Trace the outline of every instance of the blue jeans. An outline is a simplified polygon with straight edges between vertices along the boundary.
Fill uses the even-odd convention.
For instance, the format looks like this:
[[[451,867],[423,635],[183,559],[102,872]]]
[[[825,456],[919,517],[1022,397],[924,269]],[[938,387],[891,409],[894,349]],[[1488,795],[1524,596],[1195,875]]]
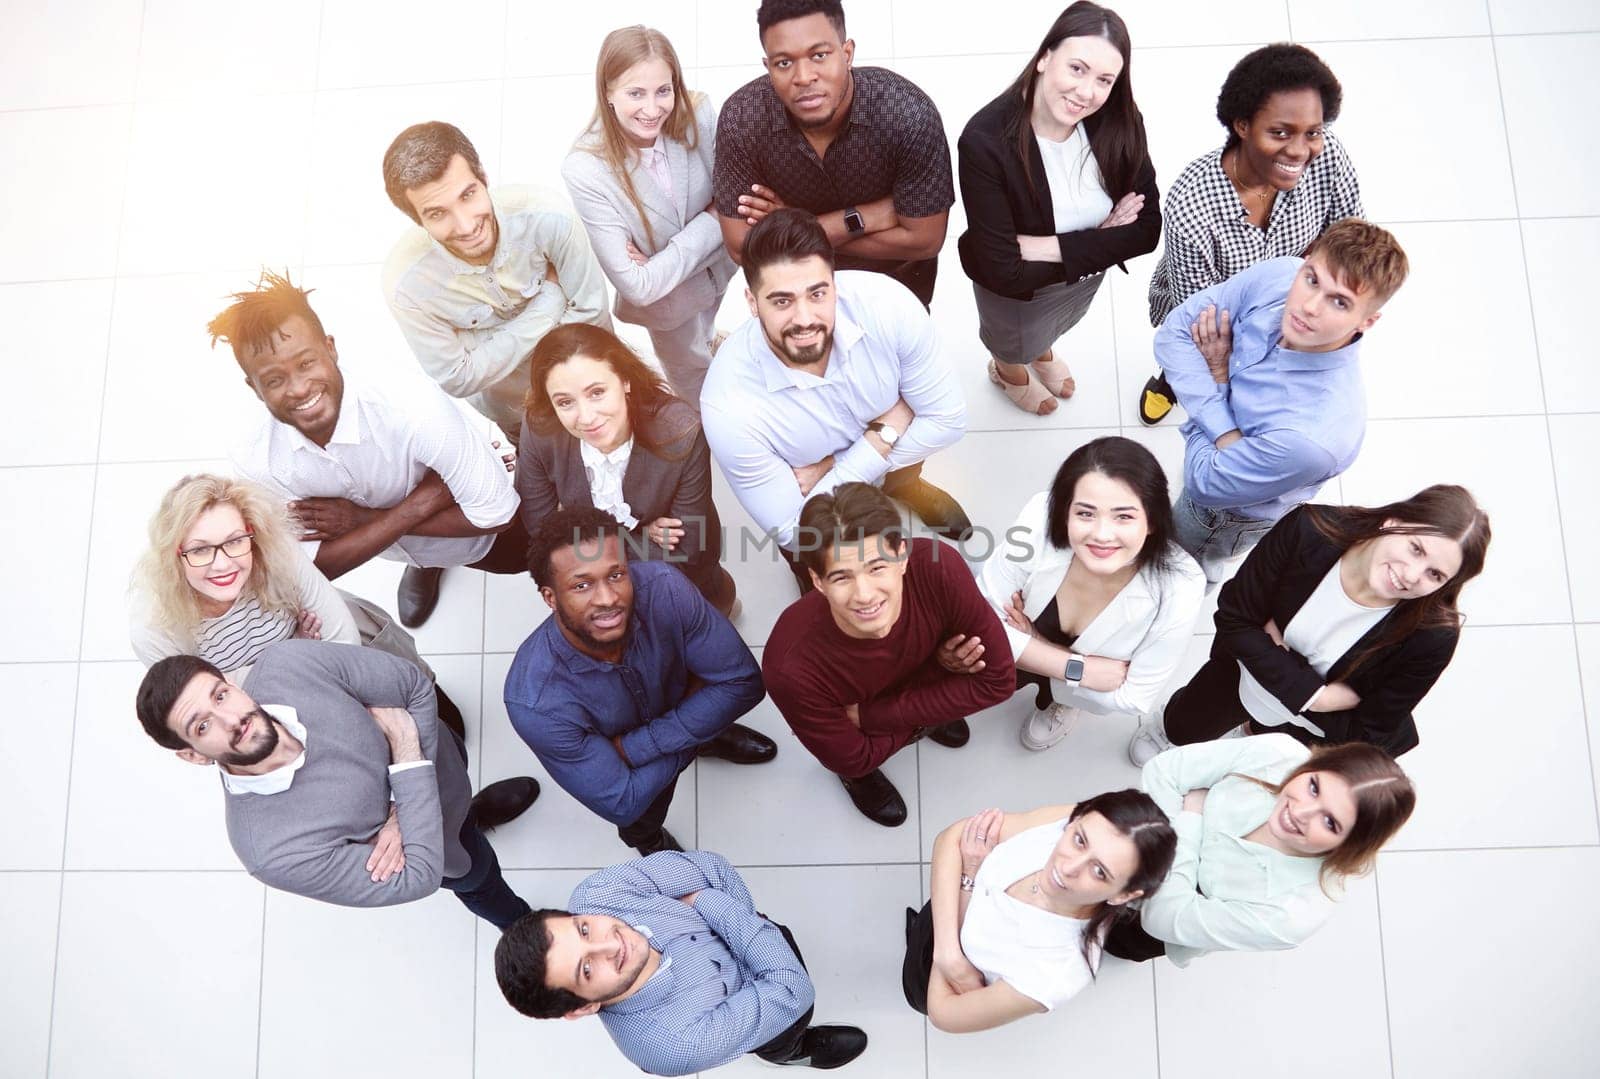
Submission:
[[[1247,517],[1232,510],[1208,508],[1195,504],[1185,490],[1180,492],[1173,508],[1175,539],[1181,547],[1198,561],[1210,585],[1222,580],[1222,570],[1224,562],[1248,553],[1277,522]]]
[[[470,858],[469,869],[460,877],[443,879],[441,886],[453,892],[471,913],[490,922],[503,932],[520,917],[531,912],[530,906],[512,891],[504,879],[494,849],[476,825],[474,812],[469,811],[460,831],[460,839]]]

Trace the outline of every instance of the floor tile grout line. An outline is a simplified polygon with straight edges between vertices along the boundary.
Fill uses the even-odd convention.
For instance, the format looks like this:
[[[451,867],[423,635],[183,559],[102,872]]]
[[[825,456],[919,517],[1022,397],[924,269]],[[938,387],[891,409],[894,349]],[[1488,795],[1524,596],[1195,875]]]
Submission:
[[[1394,1079],[1395,1073],[1393,1035],[1393,1021],[1391,1011],[1391,1003],[1387,975],[1387,960],[1383,927],[1381,896],[1381,865],[1374,863],[1373,870],[1373,881],[1380,962],[1380,977],[1383,987],[1386,1043],[1388,1051],[1390,1079]]]
[[[1496,92],[1500,107],[1512,190],[1513,206],[1518,212],[1517,232],[1524,273],[1524,285],[1528,303],[1533,342],[1535,369],[1538,374],[1547,450],[1558,525],[1556,539],[1560,546],[1562,567],[1567,586],[1566,590],[1569,615],[1575,619],[1577,612],[1572,594],[1573,582],[1562,504],[1560,476],[1549,409],[1548,392],[1542,366],[1542,352],[1531,272],[1529,268],[1525,231],[1520,215],[1521,211],[1516,162],[1511,137],[1511,119],[1507,112],[1496,38],[1493,33],[1493,10],[1489,0],[1485,0],[1485,11],[1490,31],[1490,46],[1496,74]],[[1594,760],[1594,747],[1590,727],[1587,699],[1583,691],[1582,658],[1577,629],[1573,626],[1571,634],[1579,688],[1579,707],[1582,718],[1582,729],[1590,762]],[[1591,787],[1591,799],[1597,835],[1600,835],[1600,785],[1596,785],[1594,771],[1591,767],[1587,772]]]
[[[267,917],[269,896],[266,888],[261,888],[262,903],[260,953],[258,968],[258,994],[254,1076],[260,1079],[265,1005],[265,974],[267,939]]]
[[[73,776],[76,753],[76,740],[83,671],[79,663],[73,678],[73,715],[69,739],[62,822],[61,857],[62,876],[58,894],[55,941],[51,969],[51,1000],[46,1036],[45,1076],[49,1076],[53,1066],[55,1012],[60,993],[60,961],[64,929],[63,920],[65,903],[67,850],[70,836]],[[113,328],[120,280],[113,275],[110,285],[101,386],[89,496],[88,526],[85,535],[85,566],[92,546],[100,466],[98,462],[103,446],[106,405],[111,374]],[[111,266],[119,268],[128,206],[128,193],[137,110],[128,108],[125,129],[128,148],[123,160],[115,246]],[[90,593],[86,578],[81,601],[77,658],[81,660],[84,648]],[[142,60],[142,42],[148,4],[142,3],[137,37],[134,46],[134,86]]]

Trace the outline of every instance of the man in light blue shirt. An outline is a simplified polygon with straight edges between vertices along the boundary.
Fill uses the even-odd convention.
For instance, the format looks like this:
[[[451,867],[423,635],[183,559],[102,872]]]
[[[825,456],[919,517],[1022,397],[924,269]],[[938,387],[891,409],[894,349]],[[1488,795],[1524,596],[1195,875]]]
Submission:
[[[1287,257],[1260,262],[1224,282],[1196,293],[1169,315],[1155,337],[1155,356],[1189,416],[1181,431],[1185,439],[1184,486],[1175,505],[1177,540],[1201,563],[1209,582],[1220,581],[1224,561],[1245,554],[1289,509],[1315,496],[1322,484],[1349,468],[1365,436],[1365,400],[1358,362],[1359,339],[1380,318],[1380,308],[1404,281],[1408,259],[1390,232],[1353,217],[1331,226],[1301,258]]]
[[[567,910],[539,910],[525,916],[504,933],[495,950],[495,976],[509,1004],[533,1018],[579,1018],[597,1013],[625,1057],[648,1073],[672,1076],[710,1069],[752,1052],[771,1063],[836,1069],[865,1050],[867,1035],[852,1026],[810,1026],[815,991],[790,931],[758,913],[744,881],[723,856],[703,851],[665,852],[597,871],[574,889]]]
[[[862,271],[834,271],[832,245],[813,215],[786,207],[769,214],[747,235],[742,258],[752,319],[723,342],[701,390],[702,422],[712,454],[755,524],[792,554],[799,545],[797,522],[804,500],[848,482],[880,483],[887,494],[909,505],[931,529],[959,540],[972,526],[954,498],[919,477],[922,460],[959,440],[966,427],[965,403],[957,380],[942,356],[932,321],[915,297],[893,279]]]

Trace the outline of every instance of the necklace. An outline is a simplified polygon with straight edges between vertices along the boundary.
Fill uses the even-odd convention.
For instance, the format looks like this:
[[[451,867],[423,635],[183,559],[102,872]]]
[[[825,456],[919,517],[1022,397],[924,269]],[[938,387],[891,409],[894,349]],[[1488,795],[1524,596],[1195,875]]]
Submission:
[[[1258,191],[1249,188],[1244,185],[1238,174],[1238,164],[1237,151],[1235,151],[1234,167],[1231,175],[1228,170],[1226,155],[1222,160],[1224,172],[1230,182],[1240,194],[1258,199],[1271,199],[1274,193],[1270,185],[1263,190]]]

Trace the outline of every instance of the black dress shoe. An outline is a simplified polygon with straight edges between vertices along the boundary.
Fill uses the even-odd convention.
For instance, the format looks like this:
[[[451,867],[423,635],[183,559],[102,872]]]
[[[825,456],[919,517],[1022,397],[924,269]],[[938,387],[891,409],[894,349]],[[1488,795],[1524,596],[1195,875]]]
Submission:
[[[876,769],[859,779],[839,777],[852,802],[866,817],[883,826],[894,827],[904,823],[907,817],[907,807],[899,792],[880,770]]]
[[[481,829],[490,829],[513,820],[533,804],[540,792],[540,786],[535,778],[523,776],[500,780],[485,787],[474,796],[471,803],[477,825]]]
[[[928,729],[927,738],[940,745],[950,748],[959,748],[967,744],[970,739],[970,728],[966,719],[959,719],[950,723]]]
[[[644,842],[633,845],[642,857],[663,851],[680,852],[685,850],[668,830],[663,827],[658,830],[656,836]]]
[[[777,747],[772,739],[751,728],[736,723],[730,725],[707,742],[701,744],[697,750],[697,756],[723,759],[738,764],[752,764],[768,762],[775,757]]]
[[[404,571],[397,590],[397,607],[401,624],[408,628],[416,628],[422,625],[433,612],[438,602],[443,569],[438,567],[424,567],[408,566]]]
[[[892,496],[906,503],[932,531],[952,541],[959,542],[972,532],[972,525],[963,508],[949,493],[919,477],[913,481],[899,486],[892,492]]]
[[[823,1070],[839,1068],[857,1058],[867,1048],[868,1040],[866,1033],[857,1027],[838,1025],[816,1025],[808,1028],[802,1038],[801,1044],[796,1056],[780,1063],[784,1065],[805,1066]]]

